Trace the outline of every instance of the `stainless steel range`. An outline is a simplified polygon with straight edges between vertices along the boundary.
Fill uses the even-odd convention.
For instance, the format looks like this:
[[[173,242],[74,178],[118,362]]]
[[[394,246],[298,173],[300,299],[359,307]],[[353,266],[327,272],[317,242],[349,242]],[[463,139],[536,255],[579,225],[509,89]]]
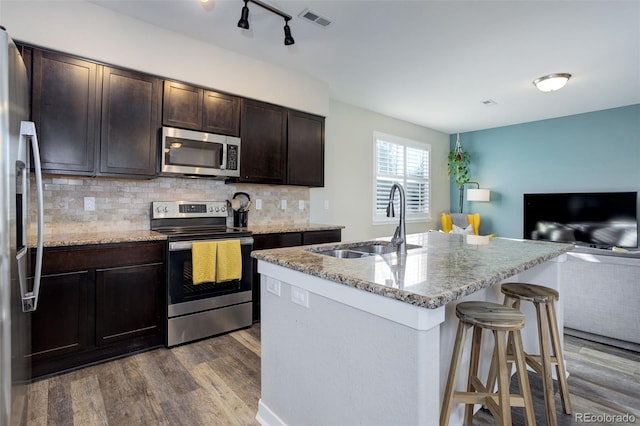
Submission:
[[[226,227],[228,211],[226,201],[209,201],[197,202],[187,201],[165,202],[152,202],[151,229],[167,235],[167,280],[168,298],[167,321],[167,343],[169,347],[241,328],[250,326],[252,322],[252,262],[250,256],[253,246],[252,232]],[[235,239],[240,241],[242,270],[241,278],[218,282],[214,280],[193,285],[192,243],[197,242]]]

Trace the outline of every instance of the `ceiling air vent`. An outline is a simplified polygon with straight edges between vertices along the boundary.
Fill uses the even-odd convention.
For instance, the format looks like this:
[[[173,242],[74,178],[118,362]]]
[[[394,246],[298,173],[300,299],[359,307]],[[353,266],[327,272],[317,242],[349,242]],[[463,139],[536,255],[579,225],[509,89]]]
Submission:
[[[331,25],[332,21],[328,18],[324,17],[317,13],[308,9],[304,9],[298,16],[302,18],[312,22],[324,28],[325,28]]]

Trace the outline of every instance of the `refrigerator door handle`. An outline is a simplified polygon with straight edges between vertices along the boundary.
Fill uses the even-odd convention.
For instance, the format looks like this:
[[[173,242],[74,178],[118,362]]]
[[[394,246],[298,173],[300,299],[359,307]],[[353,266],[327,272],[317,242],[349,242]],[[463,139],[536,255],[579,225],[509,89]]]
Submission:
[[[38,301],[42,271],[44,216],[42,175],[38,141],[34,122],[21,121],[21,145],[23,142],[26,149],[27,136],[31,141],[31,149],[34,161],[34,166],[36,181],[37,215],[37,225],[38,231],[37,235],[36,260],[33,289],[31,292],[27,291],[27,272],[24,266],[28,252],[25,241],[25,246],[17,255],[19,266],[20,285],[22,294],[22,302],[23,312],[31,312],[36,310]],[[26,208],[22,215],[28,216],[28,212]],[[23,220],[23,226],[27,226],[28,220]],[[24,179],[26,179],[26,173],[22,173]]]

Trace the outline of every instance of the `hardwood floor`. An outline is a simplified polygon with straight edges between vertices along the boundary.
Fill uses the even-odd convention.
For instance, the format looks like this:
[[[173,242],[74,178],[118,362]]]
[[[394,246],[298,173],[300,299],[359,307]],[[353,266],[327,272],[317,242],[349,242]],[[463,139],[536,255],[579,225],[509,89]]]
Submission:
[[[258,323],[251,328],[170,349],[159,349],[75,371],[29,384],[27,401],[24,405],[25,424],[36,425],[256,425],[255,415],[260,394],[260,327]],[[565,354],[574,415],[564,415],[557,395],[558,425],[574,425],[585,423],[576,420],[575,413],[598,415],[628,414],[635,416],[635,423],[640,425],[640,353],[619,349],[565,335]],[[531,373],[530,377],[536,410],[537,424],[544,425],[544,406],[539,377]],[[474,418],[474,424],[487,425],[495,423],[489,413],[481,410]],[[521,409],[514,408],[514,426],[523,424]],[[614,424],[604,421],[590,424]]]
[[[22,424],[33,425],[189,425],[257,425],[255,418],[260,391],[260,326],[255,324],[251,328],[170,349],[158,349],[86,368],[35,382],[29,385]]]
[[[557,385],[554,381],[557,421],[559,426],[576,425],[587,423],[597,425],[626,424],[640,424],[640,353],[622,349],[566,335],[564,335],[564,350],[566,367],[569,374],[568,382],[571,398],[572,414],[568,415],[563,412]],[[534,373],[530,373],[529,377],[536,417],[536,423],[543,426],[546,422],[541,377]],[[474,425],[491,425],[496,424],[488,411],[482,410],[474,415]],[[523,409],[514,407],[512,414],[513,425],[524,425]],[[511,392],[518,393],[517,377],[511,382]],[[625,415],[632,416],[629,422],[623,418],[617,419],[610,416]]]

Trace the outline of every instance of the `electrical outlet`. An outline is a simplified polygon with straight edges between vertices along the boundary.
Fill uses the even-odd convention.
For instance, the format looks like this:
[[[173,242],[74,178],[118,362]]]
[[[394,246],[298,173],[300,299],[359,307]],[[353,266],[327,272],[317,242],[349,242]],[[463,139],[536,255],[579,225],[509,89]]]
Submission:
[[[282,210],[286,210],[287,206],[287,202],[284,198],[282,201],[281,199],[281,208]]]
[[[309,308],[309,295],[308,291],[292,286],[291,289],[291,300],[292,302],[305,307]]]
[[[256,199],[255,206],[256,210],[261,210],[262,208],[262,200],[260,199]]]
[[[324,203],[324,208],[325,210],[329,210],[329,200],[325,200]]]
[[[305,206],[305,204],[304,200],[299,200],[298,206],[299,210],[304,210]]]
[[[266,287],[268,292],[280,297],[281,291],[280,281],[276,280],[272,278],[268,277],[266,281],[267,286]]]
[[[95,197],[84,197],[84,211],[95,211],[96,209]]]

